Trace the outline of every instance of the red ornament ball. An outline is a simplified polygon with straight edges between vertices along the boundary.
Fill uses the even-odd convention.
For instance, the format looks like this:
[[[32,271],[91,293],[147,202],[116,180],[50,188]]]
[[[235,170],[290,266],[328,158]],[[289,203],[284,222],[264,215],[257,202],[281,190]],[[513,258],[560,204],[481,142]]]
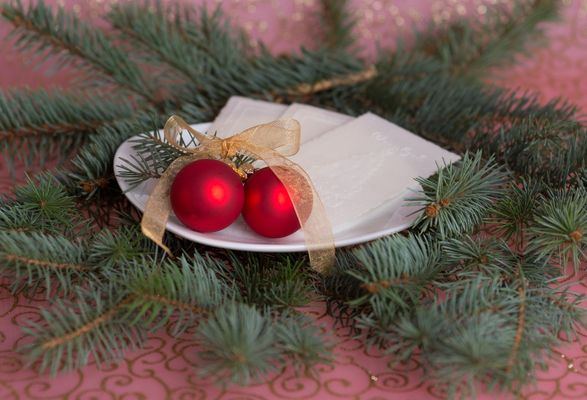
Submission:
[[[269,167],[265,167],[257,171],[246,180],[245,187],[245,201],[242,213],[245,220],[252,230],[265,237],[276,238],[287,236],[300,229],[300,224],[290,197],[285,187]]]
[[[190,229],[200,232],[211,232],[223,229],[236,220],[242,209],[244,202],[244,189],[239,175],[223,162],[209,159],[201,159],[186,165],[176,176],[170,190],[170,198],[172,209],[179,220]]]

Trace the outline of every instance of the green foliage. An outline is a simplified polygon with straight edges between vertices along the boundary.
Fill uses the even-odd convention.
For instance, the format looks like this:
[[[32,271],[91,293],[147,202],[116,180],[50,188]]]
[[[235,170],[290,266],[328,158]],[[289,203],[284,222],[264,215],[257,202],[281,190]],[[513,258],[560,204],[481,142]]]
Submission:
[[[443,242],[443,257],[442,261],[446,266],[442,272],[448,276],[467,279],[481,274],[494,278],[513,274],[516,263],[515,256],[504,241],[494,237],[482,238],[475,238],[465,235],[464,237],[456,239],[449,239]]]
[[[524,2],[518,2],[489,7],[489,12],[479,21],[474,22],[458,19],[444,26],[435,26],[431,28],[432,34],[427,33],[417,35],[413,51],[438,60],[442,63],[443,67],[449,74],[461,77],[479,79],[485,77],[488,69],[508,63],[517,53],[526,53],[536,45],[532,46],[540,35],[544,21],[555,19],[561,6],[560,2],[556,0],[532,0]]]
[[[176,335],[181,334],[188,328],[197,324],[199,319],[224,302],[226,297],[231,295],[229,288],[220,280],[216,276],[209,266],[211,260],[196,254],[192,260],[182,257],[177,262],[148,260],[132,263],[133,267],[124,269],[116,279],[132,294],[133,300],[125,308],[125,312],[122,316],[132,325],[144,325],[151,331],[156,330],[166,325],[172,325],[171,334]]]
[[[492,204],[499,196],[503,189],[506,177],[492,159],[484,161],[480,152],[475,154],[465,154],[459,164],[448,164],[436,174],[429,178],[419,178],[415,180],[422,186],[421,196],[411,199],[412,204],[421,206],[423,210],[415,223],[415,227],[421,232],[433,231],[444,238],[464,233],[471,232],[482,223]]]
[[[155,89],[152,79],[147,79],[138,66],[130,60],[122,50],[114,46],[105,34],[99,29],[82,22],[71,13],[66,13],[61,9],[55,13],[40,0],[32,4],[26,9],[20,0],[2,6],[0,10],[2,16],[13,24],[15,28],[12,33],[16,40],[19,50],[37,53],[42,58],[53,57],[61,67],[72,65],[88,72],[88,76],[95,78],[85,84],[105,84],[114,85],[136,96],[138,100],[149,102],[156,107],[160,105],[154,101]]]
[[[393,309],[404,310],[416,303],[421,295],[424,285],[432,279],[438,271],[438,252],[434,245],[416,236],[392,236],[375,242],[353,251],[356,262],[364,268],[346,272],[357,279],[366,292],[364,296],[353,300],[351,304],[360,305],[367,301],[376,301],[386,303],[388,312],[394,313]]]
[[[321,11],[322,25],[324,28],[324,37],[323,41],[325,47],[333,49],[348,49],[354,47],[355,41],[352,31],[355,25],[355,21],[351,15],[349,9],[349,2],[346,0],[325,0],[321,2],[322,10]]]
[[[376,56],[377,75],[368,81],[339,85],[308,95],[296,94],[295,88],[365,70],[366,61],[354,54],[353,24],[347,2],[322,0],[323,41],[314,49],[277,57],[261,46],[258,50],[218,12],[148,0],[115,5],[105,17],[114,33],[110,36],[61,9],[54,11],[39,0],[25,7],[20,1],[0,5],[0,14],[13,25],[17,48],[80,70],[80,92],[17,91],[0,94],[0,147],[11,159],[43,162],[54,154],[75,155],[67,166],[16,189],[14,197],[0,201],[0,276],[16,291],[44,290],[52,305],[41,311],[41,320],[24,328],[33,341],[22,349],[31,361],[52,372],[120,358],[127,349],[140,347],[151,332],[165,328],[172,336],[194,332],[202,347],[199,372],[225,383],[250,383],[288,364],[307,371],[330,358],[330,345],[314,322],[297,311],[321,294],[331,315],[398,362],[418,356],[430,376],[453,397],[475,395],[475,382],[513,390],[530,380],[535,366],[543,362],[563,332],[570,339],[585,321],[584,297],[554,286],[567,259],[578,269],[585,256],[587,224],[585,128],[572,105],[557,100],[543,105],[535,95],[508,91],[480,82],[489,71],[528,47],[526,38],[540,30],[540,22],[553,17],[559,4],[552,0],[532,0],[490,10],[484,21],[456,20],[445,28],[433,27]],[[355,115],[371,111],[463,155],[461,162],[441,166],[434,176],[417,178],[421,187],[412,200],[422,211],[412,231],[339,252],[334,274],[317,277],[303,256],[215,252],[169,234],[166,240],[181,258],[170,260],[141,234],[137,221],[114,180],[112,159],[122,140],[146,131],[134,144],[138,157],[124,161],[122,175],[132,186],[159,176],[180,153],[158,138],[157,131],[172,112],[192,122],[210,121],[231,95],[311,103]]]
[[[272,328],[270,317],[249,306],[229,303],[214,317],[209,319],[200,326],[198,338],[205,350],[199,354],[204,362],[200,372],[205,376],[211,376],[222,381],[232,380],[236,383],[247,384],[274,370],[275,366],[274,362],[280,355],[277,346],[275,332]]]
[[[155,129],[146,133],[140,134],[138,138],[132,140],[133,148],[136,152],[136,156],[132,155],[130,159],[121,158],[120,170],[119,177],[123,178],[129,185],[130,189],[134,188],[149,179],[158,179],[172,162],[179,157],[186,154],[169,144],[165,138],[161,135],[155,124]],[[185,140],[183,135],[179,135],[179,145],[183,147],[190,147],[196,145],[195,138],[189,141]]]
[[[146,339],[136,325],[130,325],[127,320],[120,318],[122,310],[134,298],[112,286],[104,291],[90,285],[88,288],[79,289],[75,300],[55,299],[51,309],[41,310],[42,324],[31,320],[23,330],[35,340],[21,348],[31,362],[40,361],[40,371],[48,370],[54,374],[61,370],[71,370],[85,365],[92,359],[99,365],[108,360],[117,359],[128,349],[137,348]]]
[[[586,130],[584,126],[573,120],[543,120],[539,118],[526,118],[508,127],[500,128],[498,134],[492,135],[488,133],[482,147],[489,152],[497,155],[497,159],[518,175],[544,181],[550,185],[556,187],[564,186],[570,175],[584,165],[585,149],[587,149]]]
[[[496,232],[507,240],[515,235],[518,243],[522,246],[524,239],[524,231],[529,226],[533,219],[534,213],[539,203],[539,195],[544,186],[534,181],[523,181],[519,184],[513,182],[503,198],[498,201],[494,208],[492,221],[496,226]]]
[[[281,321],[275,328],[279,348],[287,360],[288,364],[293,366],[297,370],[308,372],[315,372],[311,369],[317,364],[322,363],[329,363],[332,358],[331,352],[332,344],[324,336],[311,318],[300,315],[289,316]]]
[[[71,221],[71,218],[74,211],[74,198],[67,195],[61,185],[49,176],[41,177],[37,185],[29,179],[28,184],[15,188],[15,198],[22,208],[32,214],[37,218],[49,221],[54,220],[59,223],[68,225]]]
[[[56,233],[67,234],[74,230],[81,230],[83,220],[75,206],[75,199],[67,194],[64,187],[59,184],[54,178],[48,175],[40,175],[37,180],[28,179],[27,184],[15,187],[15,199],[6,201],[0,209],[0,232],[25,232],[36,231],[46,233]]]
[[[115,231],[104,229],[92,237],[88,249],[90,262],[95,265],[99,265],[104,269],[122,267],[131,261],[142,261],[141,257],[146,253],[152,253],[156,251],[154,244],[144,237],[137,226],[122,226]]]
[[[238,282],[241,296],[244,302],[262,307],[270,306],[275,309],[280,309],[303,306],[308,304],[311,298],[311,282],[306,268],[304,259],[296,259],[290,256],[279,257],[261,256],[249,253],[243,256],[231,253],[229,258],[231,267],[225,269],[224,274],[228,281]]]
[[[87,140],[88,135],[107,122],[130,117],[133,110],[128,102],[108,96],[96,94],[92,96],[56,91],[48,92],[41,90],[20,90],[0,94],[0,147],[5,158],[10,161],[23,160],[29,166],[37,164],[43,167],[50,155],[58,155],[62,161]],[[15,147],[23,150],[14,152]]]
[[[539,206],[535,215],[535,223],[529,230],[531,237],[529,247],[544,257],[554,257],[562,265],[566,264],[567,259],[571,259],[576,270],[579,266],[581,261],[585,259],[587,247],[587,239],[584,235],[587,231],[587,191],[582,187],[569,190],[551,191]]]
[[[48,235],[36,232],[30,233],[17,232],[13,233],[1,232],[0,237],[0,258],[1,262],[0,275],[6,275],[11,279],[13,290],[17,291],[24,288],[34,292],[40,284],[44,284],[48,295],[52,293],[54,285],[65,291],[70,290],[85,277],[91,268],[86,262],[84,249],[82,245],[59,235]]]
[[[316,363],[327,360],[327,345],[314,327],[308,327],[309,323],[308,319],[297,317],[285,317],[281,323],[272,322],[270,314],[261,312],[251,306],[233,303],[227,303],[216,314],[201,325],[198,331],[198,339],[204,349],[199,354],[203,361],[200,371],[204,376],[212,376],[221,382],[230,382],[240,384],[245,384],[257,381],[262,377],[275,370],[277,361],[292,361],[294,366],[308,368]]]

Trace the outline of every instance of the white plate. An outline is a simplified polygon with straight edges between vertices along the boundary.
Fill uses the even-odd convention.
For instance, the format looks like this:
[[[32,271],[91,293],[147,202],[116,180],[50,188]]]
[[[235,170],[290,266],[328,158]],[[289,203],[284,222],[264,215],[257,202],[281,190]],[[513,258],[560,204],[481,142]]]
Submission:
[[[306,250],[303,234],[299,231],[287,237],[275,239],[262,237],[250,230],[241,217],[230,226],[221,231],[209,233],[199,233],[186,228],[172,213],[167,224],[167,230],[192,241],[215,247],[256,252],[302,252]],[[340,247],[359,244],[404,230],[411,226],[417,217],[417,208],[405,205],[404,196],[399,196],[365,215],[353,224],[338,232],[334,232],[335,246]],[[138,137],[134,136],[121,144],[114,157],[114,169],[117,181],[131,203],[143,212],[150,193],[155,185],[155,180],[147,181],[127,192],[129,186],[123,179],[118,176],[122,162],[121,158],[129,159],[131,155],[136,154],[130,141]],[[205,132],[211,124],[206,122],[192,126],[198,130]],[[162,130],[158,133],[162,136]]]

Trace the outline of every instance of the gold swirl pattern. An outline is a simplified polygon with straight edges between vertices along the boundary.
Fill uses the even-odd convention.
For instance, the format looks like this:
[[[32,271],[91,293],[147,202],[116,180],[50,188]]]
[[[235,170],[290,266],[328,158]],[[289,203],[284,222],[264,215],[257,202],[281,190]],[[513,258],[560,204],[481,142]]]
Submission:
[[[281,398],[290,399],[432,399],[445,397],[443,390],[423,379],[423,369],[417,357],[405,364],[391,365],[391,360],[374,349],[367,349],[343,327],[333,327],[333,321],[326,315],[324,303],[313,304],[305,312],[316,317],[337,343],[333,364],[320,366],[318,375],[296,375],[293,370],[286,368],[267,378],[266,382],[244,387],[218,388],[211,379],[201,379],[197,373],[197,344],[193,339],[193,332],[188,332],[179,338],[173,338],[164,330],[150,338],[143,349],[127,354],[126,358],[99,370],[92,364],[83,369],[53,377],[39,374],[34,366],[28,366],[16,349],[26,340],[19,328],[26,320],[39,318],[38,309],[46,305],[42,292],[28,297],[10,295],[9,282],[0,281],[0,399],[18,400],[29,399],[97,399],[260,400]],[[583,112],[587,111],[587,80],[583,78],[587,67],[587,0],[563,0],[565,6],[562,21],[548,26],[549,47],[534,50],[529,57],[519,59],[515,65],[499,72],[498,85],[537,92],[544,101],[560,95],[578,105]],[[352,5],[358,23],[356,28],[366,55],[373,54],[376,38],[392,38],[403,31],[430,20],[440,23],[460,15],[476,15],[481,18],[497,3],[511,3],[516,0],[355,0]],[[301,45],[310,47],[318,28],[315,22],[318,0],[208,0],[203,2],[213,5],[220,3],[230,17],[242,26],[255,41],[262,40],[275,52],[287,52]],[[527,387],[517,398],[529,400],[574,399],[587,399],[587,331],[581,331],[577,340],[559,349],[560,360],[551,360],[547,370],[538,372],[536,385]],[[27,84],[31,86],[66,86],[70,78],[67,71],[55,73],[48,69],[37,71],[22,56],[15,54],[9,42],[0,45],[3,56],[0,60],[0,87]],[[78,14],[95,19],[114,3],[133,0],[48,0],[49,4],[65,5]],[[10,178],[7,163],[0,159],[0,188],[7,192],[16,182]],[[574,291],[587,294],[587,279],[583,274],[569,277]],[[0,22],[0,37],[7,33],[7,26]],[[24,168],[17,165],[17,175],[22,181]],[[495,394],[481,394],[480,399],[495,399]],[[505,394],[498,394],[498,398],[514,398]]]

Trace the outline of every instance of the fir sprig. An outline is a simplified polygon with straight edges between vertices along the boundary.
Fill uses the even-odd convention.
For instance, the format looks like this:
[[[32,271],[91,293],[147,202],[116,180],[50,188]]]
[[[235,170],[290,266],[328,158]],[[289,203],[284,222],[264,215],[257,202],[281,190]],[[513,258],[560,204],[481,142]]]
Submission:
[[[109,273],[109,283],[98,286],[94,284],[78,290],[75,300],[65,301],[57,300],[51,309],[41,313],[46,325],[33,324],[27,330],[36,340],[25,348],[32,361],[40,358],[42,370],[46,368],[54,373],[60,370],[76,368],[87,363],[90,354],[98,363],[119,358],[126,348],[140,346],[145,335],[150,331],[168,323],[174,318],[174,333],[179,334],[196,322],[196,317],[204,314],[224,300],[226,288],[209,269],[204,269],[202,257],[189,261],[182,257],[178,264],[168,262],[161,265],[157,260],[145,260],[118,265],[123,271],[118,275],[115,269]],[[60,360],[67,360],[63,365]]]
[[[15,188],[15,198],[16,202],[20,203],[20,208],[29,212],[34,215],[39,219],[71,227],[72,219],[75,209],[75,199],[67,194],[58,181],[47,175],[48,176],[41,176],[37,184],[30,179],[26,184]]]
[[[522,181],[520,184],[516,183],[511,183],[510,187],[503,198],[496,203],[493,212],[493,216],[490,222],[494,223],[495,232],[506,239],[510,239],[513,235],[520,246],[524,246],[524,233],[532,221],[539,203],[539,197],[540,193],[543,189],[543,185],[535,181]]]
[[[212,376],[222,381],[232,380],[237,383],[247,384],[275,370],[275,360],[280,356],[275,331],[271,325],[271,319],[251,306],[229,303],[223,307],[221,311],[212,318],[208,319],[199,329],[198,338],[204,348],[200,355],[205,362],[200,372],[205,376]]]
[[[321,2],[322,11],[321,15],[324,32],[324,46],[328,48],[339,49],[349,49],[354,45],[355,39],[352,33],[355,23],[354,19],[350,14],[349,5],[346,0],[342,2],[339,0],[325,0]]]
[[[201,325],[197,335],[205,350],[200,352],[200,356],[205,363],[200,370],[204,376],[211,376],[223,383],[231,383],[245,384],[257,381],[262,377],[275,370],[280,363],[291,361],[293,365],[307,370],[319,362],[324,362],[328,360],[327,352],[328,344],[315,328],[311,326],[306,318],[285,315],[280,323],[273,322],[270,314],[258,310],[250,306],[236,303],[228,303],[214,316]]]
[[[586,128],[576,120],[531,118],[526,118],[515,123],[508,127],[501,127],[496,135],[488,133],[483,142],[482,148],[492,154],[496,154],[500,161],[513,171],[523,177],[544,181],[553,186],[564,186],[572,173],[583,166],[585,151],[587,147],[586,134]]]
[[[63,294],[71,290],[80,279],[89,275],[93,268],[87,261],[84,245],[59,235],[48,235],[36,232],[28,233],[19,232],[13,233],[2,233],[0,235],[0,257],[1,263],[0,276],[10,277],[13,291],[17,292],[23,288],[33,292],[43,285],[48,296],[54,293],[54,288],[58,287]]]
[[[230,268],[225,268],[224,274],[229,281],[239,282],[239,288],[243,301],[261,307],[266,307],[270,304],[272,309],[280,310],[307,305],[312,298],[311,287],[311,278],[307,276],[307,270],[304,259],[296,259],[292,256],[276,257],[254,255],[249,253],[243,256],[231,253],[229,257],[230,263]]]
[[[30,362],[40,361],[40,371],[49,370],[54,374],[61,370],[72,370],[93,361],[100,365],[106,361],[119,358],[126,349],[138,347],[145,340],[144,333],[135,325],[129,325],[128,321],[120,318],[121,311],[135,299],[128,293],[110,288],[106,291],[97,289],[91,286],[85,289],[79,289],[76,301],[56,299],[51,309],[41,310],[42,324],[30,320],[23,330],[36,340],[20,349],[27,354]]]
[[[505,64],[518,54],[528,52],[528,49],[536,47],[537,38],[542,34],[542,23],[557,18],[560,2],[553,0],[530,0],[532,1],[516,2],[511,5],[504,5],[492,7],[481,21],[475,22],[458,19],[448,24],[434,27],[425,34],[418,34],[413,51],[422,53],[439,60],[448,73],[458,76],[477,79],[482,77],[493,67]],[[532,39],[528,40],[531,35]]]
[[[416,236],[394,236],[374,242],[353,252],[357,262],[362,267],[346,272],[360,282],[365,291],[365,296],[351,300],[351,305],[359,305],[367,301],[383,301],[388,304],[388,312],[393,312],[394,307],[400,310],[408,308],[416,302],[423,293],[426,283],[430,281],[438,271],[439,262],[438,251],[434,245]]]
[[[465,235],[464,237],[456,239],[449,239],[443,242],[443,256],[442,261],[445,266],[443,273],[466,279],[472,277],[478,276],[480,272],[484,275],[496,278],[503,278],[513,274],[516,263],[516,258],[506,243],[502,240],[493,237],[483,238],[475,238]]]
[[[82,22],[71,13],[66,13],[61,9],[56,13],[41,0],[31,3],[27,8],[18,0],[11,3],[3,5],[0,11],[3,17],[12,23],[15,28],[12,34],[16,39],[20,50],[29,50],[46,58],[50,56],[56,57],[61,66],[73,65],[88,72],[94,83],[102,83],[113,84],[136,96],[140,100],[146,102],[157,108],[161,108],[161,102],[157,99],[152,81],[147,79],[139,67],[128,58],[126,54],[112,44],[102,31]],[[101,80],[96,80],[96,72]]]
[[[412,204],[421,206],[423,211],[416,221],[415,226],[420,232],[435,231],[442,237],[471,232],[480,225],[487,214],[489,209],[502,191],[506,176],[492,160],[484,161],[480,152],[475,154],[465,154],[459,164],[448,164],[436,174],[429,178],[417,178],[418,183],[422,186],[421,196],[411,199]]]
[[[37,164],[43,167],[49,157],[57,156],[62,161],[86,141],[89,136],[106,123],[130,117],[133,112],[131,105],[122,99],[96,94],[90,98],[86,95],[56,91],[48,92],[41,90],[19,90],[0,94],[0,148],[8,161],[23,160],[30,166]],[[17,145],[21,150],[17,152],[10,151]]]
[[[585,260],[587,248],[587,238],[585,234],[587,230],[587,191],[582,187],[568,190],[551,191],[536,210],[535,222],[529,230],[531,236],[529,247],[535,251],[541,256],[548,257],[554,257],[560,265],[566,265],[566,260],[570,258],[576,270],[584,259]]]

